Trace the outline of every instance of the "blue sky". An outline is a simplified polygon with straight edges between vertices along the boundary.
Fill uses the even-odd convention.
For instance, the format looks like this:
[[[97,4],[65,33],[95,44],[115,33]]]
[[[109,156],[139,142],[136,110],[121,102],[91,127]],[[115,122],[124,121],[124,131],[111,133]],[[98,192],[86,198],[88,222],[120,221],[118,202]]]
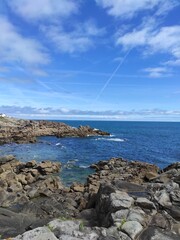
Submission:
[[[62,0],[0,0],[0,7],[0,112],[13,116],[26,118],[69,119],[131,120],[180,121],[180,81],[179,77],[180,69],[180,0],[174,0]]]

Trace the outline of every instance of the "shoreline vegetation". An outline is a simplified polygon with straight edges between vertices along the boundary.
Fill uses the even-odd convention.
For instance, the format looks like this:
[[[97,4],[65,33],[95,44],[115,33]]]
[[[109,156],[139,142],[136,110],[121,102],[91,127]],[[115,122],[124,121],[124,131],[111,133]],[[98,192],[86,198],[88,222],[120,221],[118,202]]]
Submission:
[[[79,239],[108,240],[114,239],[131,240],[175,240],[180,238],[180,162],[174,163],[163,169],[151,164],[138,161],[128,161],[121,158],[115,158],[90,165],[96,171],[88,176],[85,184],[73,183],[69,188],[63,185],[59,176],[59,172],[61,169],[61,163],[48,161],[38,162],[34,160],[25,163],[21,162],[12,155],[0,156],[0,239],[28,240],[29,239],[34,240],[41,239],[45,240],[70,239],[75,240]],[[109,134],[89,127],[72,128],[62,123],[57,125],[48,121],[38,121],[18,120],[4,116],[0,121],[0,130],[1,144],[12,142],[23,143],[34,142],[39,134],[48,135],[53,135],[59,137],[69,137],[71,132],[77,137],[84,137],[91,134],[104,135]]]

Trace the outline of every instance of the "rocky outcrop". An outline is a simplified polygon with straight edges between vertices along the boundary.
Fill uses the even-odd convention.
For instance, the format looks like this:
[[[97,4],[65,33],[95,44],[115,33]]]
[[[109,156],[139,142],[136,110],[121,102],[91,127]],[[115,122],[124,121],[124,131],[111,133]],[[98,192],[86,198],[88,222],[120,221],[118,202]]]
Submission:
[[[14,119],[16,118],[2,117],[4,118],[0,118],[0,144],[11,143],[11,142],[20,143],[32,143],[36,142],[36,137],[41,136],[46,136],[67,137],[85,137],[90,136],[105,135],[109,135],[109,133],[101,131],[102,130],[95,129],[88,126],[80,126],[79,128],[75,128],[67,125],[64,123],[58,122],[44,121],[22,120]]]
[[[16,203],[21,204],[27,202],[32,199],[41,195],[45,195],[49,196],[57,190],[61,190],[63,188],[59,178],[52,174],[58,173],[60,169],[60,163],[58,163],[47,161],[42,162],[38,164],[35,160],[25,163],[20,163],[14,156],[10,155],[8,156],[0,158],[0,207],[8,207]]]
[[[49,162],[37,163],[33,161],[26,163],[20,163],[11,156],[5,158],[1,158],[0,170],[3,177],[10,167],[11,173],[1,185],[1,189],[9,193],[7,190],[10,186],[12,180],[17,179],[11,189],[17,193],[19,192],[26,197],[20,204],[12,201],[8,208],[0,208],[0,232],[3,237],[14,237],[15,240],[38,239],[48,240],[59,239],[92,239],[109,240],[113,239],[136,240],[163,240],[161,239],[175,240],[180,238],[180,191],[179,187],[180,163],[173,164],[162,170],[151,164],[135,161],[127,161],[121,158],[114,158],[107,161],[102,161],[92,166],[97,171],[88,177],[86,184],[81,184],[75,183],[69,188],[64,187],[57,180],[56,185],[49,185],[45,184],[46,188],[38,189],[38,181],[42,181],[40,186],[43,186],[45,180],[57,171],[56,164]],[[37,181],[26,184],[28,172],[36,171]],[[28,186],[33,187],[40,194],[36,196],[32,191],[32,199]],[[22,184],[23,192],[21,187],[18,183]],[[1,199],[6,195],[3,193]],[[53,169],[50,174],[50,169]]]

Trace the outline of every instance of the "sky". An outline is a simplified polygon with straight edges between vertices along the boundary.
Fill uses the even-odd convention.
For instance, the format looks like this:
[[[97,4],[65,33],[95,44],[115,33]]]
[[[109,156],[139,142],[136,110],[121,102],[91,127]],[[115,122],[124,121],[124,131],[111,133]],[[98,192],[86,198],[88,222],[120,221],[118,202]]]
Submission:
[[[0,0],[0,113],[22,118],[39,119],[74,119],[140,121],[180,121],[180,13],[180,0],[174,0],[49,0]]]

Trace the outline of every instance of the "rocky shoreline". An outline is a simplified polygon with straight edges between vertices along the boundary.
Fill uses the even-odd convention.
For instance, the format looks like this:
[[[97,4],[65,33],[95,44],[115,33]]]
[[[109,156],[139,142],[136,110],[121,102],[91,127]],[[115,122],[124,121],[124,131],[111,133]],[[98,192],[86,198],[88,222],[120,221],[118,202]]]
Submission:
[[[9,238],[16,240],[37,240],[35,239],[52,240],[62,239],[64,240],[89,239],[109,240],[113,239],[132,240],[136,239],[141,240],[175,240],[180,238],[180,163],[175,163],[162,170],[154,165],[136,161],[127,161],[121,158],[113,158],[108,161],[101,161],[90,166],[95,169],[94,174],[88,176],[86,183],[82,184],[75,183],[70,187],[63,186],[60,179],[57,175],[61,167],[60,163],[55,163],[48,161],[38,163],[33,160],[26,163],[22,163],[13,156],[7,156],[5,157],[0,157],[0,231],[1,239]]]
[[[109,133],[102,131],[101,130],[92,128],[88,126],[81,126],[78,128],[72,127],[64,123],[60,122],[56,122],[41,120],[37,121],[31,120],[25,120],[8,117],[7,116],[3,117],[1,115],[0,120],[0,144],[13,143],[11,142],[20,143],[33,143],[37,141],[37,137],[42,136],[55,136],[60,138],[63,137],[82,137],[104,135],[110,135]]]

